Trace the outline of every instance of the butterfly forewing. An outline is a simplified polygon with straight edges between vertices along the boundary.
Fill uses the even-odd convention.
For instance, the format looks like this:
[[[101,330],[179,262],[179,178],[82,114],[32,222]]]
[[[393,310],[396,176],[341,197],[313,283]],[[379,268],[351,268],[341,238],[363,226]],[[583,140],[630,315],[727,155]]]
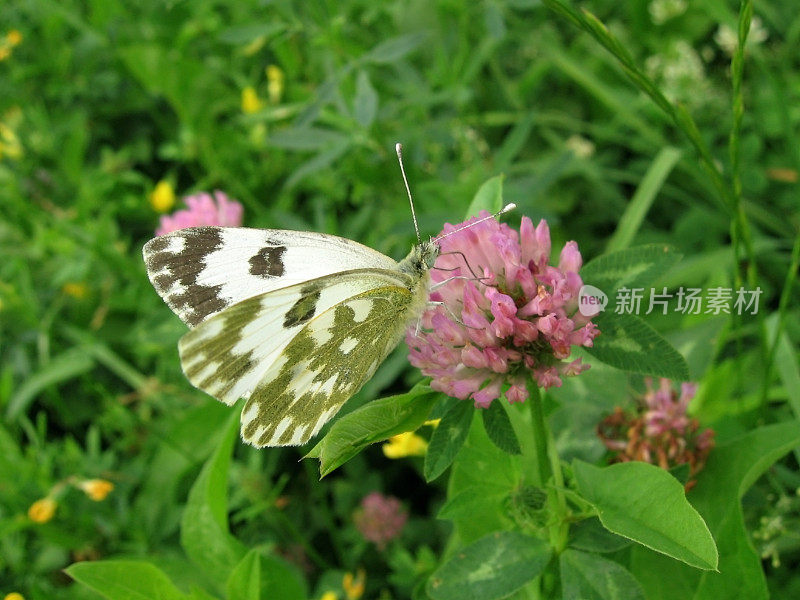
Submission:
[[[398,343],[409,320],[415,318],[425,307],[426,289],[416,281],[411,287],[389,285],[369,290],[336,304],[308,322],[286,346],[250,396],[242,412],[242,438],[255,446],[299,445],[308,441],[373,374],[380,364]]]
[[[227,404],[232,404],[242,397],[247,398],[268,374],[270,368],[291,341],[309,323],[332,307],[362,293],[389,285],[400,286],[412,285],[411,278],[401,272],[372,269],[360,269],[322,277],[243,300],[206,320],[183,336],[179,344],[182,368],[192,384]]]
[[[261,229],[210,227],[198,227],[179,230],[153,239],[144,246],[143,253],[149,277],[158,293],[184,322],[193,327],[214,315],[248,298],[334,273],[356,269],[369,268],[392,270],[396,268],[395,260],[356,242],[335,236],[316,233]]]

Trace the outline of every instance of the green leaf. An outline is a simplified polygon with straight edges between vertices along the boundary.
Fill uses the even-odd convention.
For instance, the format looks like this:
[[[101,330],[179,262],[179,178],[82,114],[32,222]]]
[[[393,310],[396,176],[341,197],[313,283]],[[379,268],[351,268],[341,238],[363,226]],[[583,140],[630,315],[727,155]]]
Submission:
[[[640,462],[626,462],[602,468],[579,461],[574,462],[574,472],[580,493],[584,498],[595,506],[602,524],[611,531],[697,568],[712,570],[717,569],[718,555],[714,541],[703,519],[685,498],[683,486],[665,471],[653,465]]]
[[[418,429],[425,421],[439,393],[431,391],[426,383],[420,383],[407,393],[373,401],[335,421],[326,436],[307,454],[305,458],[318,458],[320,462],[320,476],[324,477],[356,455],[369,445],[386,439],[394,435]]]
[[[563,600],[645,600],[645,595],[640,584],[630,572],[619,564],[597,555],[567,548],[559,557],[559,561],[563,592]]]
[[[504,406],[498,401],[490,404],[489,408],[480,411],[485,429],[489,437],[496,446],[505,452],[512,454],[521,454],[521,449],[507,413]]]
[[[585,349],[588,353],[604,363],[623,370],[684,381],[689,380],[689,371],[685,359],[654,329],[636,315],[607,313],[599,314],[592,319],[602,333],[594,341],[593,347]]]
[[[272,600],[306,600],[308,595],[304,580],[296,568],[280,558],[273,556],[262,557],[261,566],[261,575],[262,585],[260,598]]]
[[[800,421],[794,421],[759,428],[713,449],[703,470],[698,474],[697,483],[690,493],[693,503],[706,521],[719,546],[720,552],[719,571],[701,573],[642,548],[634,548],[631,557],[631,570],[644,587],[648,598],[668,600],[737,600],[742,597],[751,600],[766,600],[769,596],[760,557],[753,547],[744,522],[740,500],[749,487],[776,461],[800,444]]]
[[[250,550],[233,570],[227,582],[227,600],[259,600],[260,596],[261,576],[261,556],[257,550]]]
[[[285,185],[285,189],[290,190],[301,181],[307,177],[326,169],[348,150],[352,141],[348,138],[345,138],[330,145],[308,160],[295,169],[287,179]]]
[[[107,561],[88,561],[76,563],[65,569],[66,573],[76,581],[90,588],[110,600],[184,600],[188,597],[180,592],[163,572],[152,564],[143,561],[123,560],[109,560]]]
[[[499,211],[503,206],[503,185],[504,175],[498,175],[484,182],[475,195],[468,208],[465,216],[465,220],[478,215],[481,210],[485,210],[491,213]]]
[[[666,147],[661,149],[648,170],[645,174],[631,200],[620,218],[616,229],[607,245],[607,252],[621,250],[629,246],[633,240],[663,183],[681,156],[681,151],[673,147]]]
[[[340,133],[326,129],[311,127],[294,128],[294,127],[278,130],[269,137],[268,141],[269,145],[283,149],[297,151],[305,151],[320,150],[341,144],[346,141],[346,137]]]
[[[435,600],[493,600],[503,598],[511,594],[542,573],[550,558],[551,551],[548,545],[541,540],[512,531],[492,533],[459,550],[455,556],[434,572],[427,584],[427,593]]]
[[[448,468],[463,445],[469,431],[474,411],[474,407],[471,402],[464,400],[455,403],[440,421],[431,438],[425,458],[424,467],[424,474],[427,482],[433,481]]]
[[[442,509],[447,514],[441,516],[452,520],[458,538],[465,543],[474,541],[493,531],[511,528],[514,524],[507,515],[506,502],[509,497],[519,485],[520,475],[519,457],[510,455],[500,450],[490,441],[480,419],[473,419],[467,439],[452,466],[448,487],[448,501]],[[472,509],[471,513],[462,510],[465,505]],[[470,497],[474,498],[475,502],[470,502]]]
[[[424,33],[415,33],[398,36],[381,42],[363,56],[362,60],[367,62],[378,63],[389,63],[394,62],[402,58],[420,46],[428,36]]]
[[[509,491],[501,490],[492,490],[488,491],[479,487],[470,487],[460,491],[454,495],[450,495],[437,514],[437,518],[451,520],[473,519],[477,515],[490,513],[503,503],[509,496]]]
[[[181,544],[191,560],[214,580],[221,583],[227,581],[232,570],[244,557],[247,549],[229,533],[227,509],[227,486],[228,472],[233,445],[238,438],[239,422],[238,414],[232,411],[222,442],[207,462],[191,489],[183,516],[181,527]]]
[[[95,364],[91,357],[78,348],[72,348],[58,355],[47,362],[38,370],[29,376],[25,380],[11,397],[6,410],[6,419],[12,421],[25,411],[34,398],[46,388],[75,378],[93,368]]]
[[[617,290],[623,287],[632,289],[646,286],[673,267],[680,259],[682,255],[667,245],[653,244],[639,246],[602,255],[592,260],[581,268],[580,274],[584,283],[597,287],[607,295],[611,304]]]
[[[371,83],[368,74],[364,71],[360,71],[357,78],[356,87],[356,92],[354,102],[354,115],[357,122],[366,129],[370,127],[374,121],[377,113],[378,105],[378,95]]]
[[[286,30],[287,26],[283,23],[277,22],[267,22],[230,27],[219,32],[218,39],[223,42],[231,45],[240,46],[244,46],[252,42],[261,37],[266,38],[271,37]]]
[[[616,552],[631,545],[631,540],[617,535],[609,531],[602,526],[597,518],[591,518],[582,520],[570,528],[570,533],[569,546],[574,549],[597,553],[607,553]]]

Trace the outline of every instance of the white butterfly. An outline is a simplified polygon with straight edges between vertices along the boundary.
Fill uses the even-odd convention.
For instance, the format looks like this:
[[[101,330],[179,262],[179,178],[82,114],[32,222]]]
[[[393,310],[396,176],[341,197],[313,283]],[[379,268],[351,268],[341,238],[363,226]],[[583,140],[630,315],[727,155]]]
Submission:
[[[402,337],[406,326],[418,319],[427,306],[430,281],[429,272],[440,251],[436,240],[418,243],[400,263],[352,240],[319,233],[245,228],[201,227],[180,230],[150,240],[142,249],[148,275],[158,294],[191,329],[178,343],[183,371],[193,385],[230,406],[240,398],[247,398],[241,416],[241,437],[256,447],[305,444],[373,374]]]

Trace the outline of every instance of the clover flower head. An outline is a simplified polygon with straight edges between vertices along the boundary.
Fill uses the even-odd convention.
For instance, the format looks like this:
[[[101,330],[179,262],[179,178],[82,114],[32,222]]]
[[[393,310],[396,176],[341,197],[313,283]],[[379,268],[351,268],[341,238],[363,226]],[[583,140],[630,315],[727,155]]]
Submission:
[[[523,217],[519,232],[491,218],[440,239],[440,254],[431,273],[433,288],[430,298],[437,305],[423,313],[420,325],[412,324],[406,332],[406,342],[410,349],[410,362],[432,378],[431,387],[459,399],[471,398],[478,407],[487,408],[509,386],[504,395],[509,402],[521,402],[528,398],[527,380],[532,377],[543,388],[562,386],[562,377],[576,375],[589,367],[580,360],[566,361],[574,346],[591,346],[599,331],[592,322],[577,311],[581,277],[577,274],[583,262],[575,241],[568,242],[561,252],[558,266],[549,265],[551,244],[548,224],[543,220],[535,228],[529,218]],[[445,224],[443,236],[478,220],[474,218],[458,225]],[[479,218],[489,217],[489,212],[482,211]]]
[[[378,492],[373,492],[362,499],[361,505],[354,515],[354,521],[357,528],[366,540],[374,543],[380,550],[384,549],[389,541],[399,536],[407,520],[408,515],[398,499],[392,496],[386,496]]]
[[[682,383],[680,395],[674,390],[670,379],[661,379],[657,389],[653,388],[652,381],[648,379],[646,383],[647,391],[640,399],[639,407],[634,414],[627,413],[618,407],[598,425],[598,434],[602,442],[612,453],[612,462],[625,462],[634,460],[653,463],[667,470],[682,464],[689,464],[690,478],[687,489],[694,485],[693,477],[702,469],[714,444],[714,431],[710,429],[700,431],[697,419],[689,417],[687,413],[689,403],[696,393],[696,383]]]
[[[188,208],[179,210],[170,215],[161,216],[160,226],[156,231],[157,236],[181,229],[198,226],[231,226],[236,227],[241,226],[243,218],[243,206],[238,202],[231,199],[224,193],[216,190],[213,197],[209,194],[204,192],[185,197],[184,202]]]

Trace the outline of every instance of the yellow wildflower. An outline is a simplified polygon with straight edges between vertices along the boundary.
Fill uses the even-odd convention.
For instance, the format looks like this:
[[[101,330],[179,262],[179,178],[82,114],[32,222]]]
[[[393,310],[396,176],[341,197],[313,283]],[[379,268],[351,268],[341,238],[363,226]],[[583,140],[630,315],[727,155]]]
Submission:
[[[50,497],[46,497],[38,500],[31,505],[28,510],[28,516],[33,522],[40,523],[45,523],[51,520],[54,515],[57,505],[56,501]]]
[[[22,39],[22,35],[17,29],[11,29],[6,35],[6,40],[9,46],[13,47],[21,43]]]
[[[424,422],[424,425],[433,427],[434,428],[438,427],[439,424],[441,420],[441,418],[437,418],[439,419],[428,420]]]
[[[388,458],[395,459],[410,456],[421,456],[425,455],[427,448],[427,443],[424,439],[413,432],[405,432],[389,438],[387,442],[382,447],[384,455]]]
[[[7,46],[0,46],[0,62],[8,58],[11,54],[11,48]]]
[[[95,501],[103,501],[114,488],[114,484],[106,480],[100,479],[91,479],[78,482],[78,487],[85,492],[88,497]]]
[[[157,184],[149,196],[149,200],[152,207],[156,212],[165,213],[172,209],[175,203],[175,193],[172,184],[166,180],[160,180]]]
[[[241,95],[241,109],[246,114],[252,114],[260,111],[263,107],[263,101],[258,96],[256,91],[253,87],[249,86],[243,89]]]
[[[17,592],[13,592],[8,594],[4,597],[4,600],[25,600],[23,595]]]
[[[277,104],[280,102],[284,88],[285,75],[281,68],[275,65],[269,65],[266,69],[266,75],[268,82],[268,93],[271,104]]]
[[[22,148],[18,138],[13,129],[4,123],[0,122],[0,159],[5,155],[14,160],[19,159],[22,155]],[[1,54],[2,53],[0,48],[0,60],[2,60]]]
[[[321,596],[320,600],[338,600],[338,595],[333,591],[327,591]]]
[[[62,287],[62,292],[67,295],[79,300],[83,299],[87,296],[88,292],[88,288],[86,284],[82,282],[66,282]]]
[[[349,572],[345,573],[342,583],[342,586],[345,592],[347,600],[358,600],[363,595],[365,587],[365,569],[359,568],[355,577]]]

